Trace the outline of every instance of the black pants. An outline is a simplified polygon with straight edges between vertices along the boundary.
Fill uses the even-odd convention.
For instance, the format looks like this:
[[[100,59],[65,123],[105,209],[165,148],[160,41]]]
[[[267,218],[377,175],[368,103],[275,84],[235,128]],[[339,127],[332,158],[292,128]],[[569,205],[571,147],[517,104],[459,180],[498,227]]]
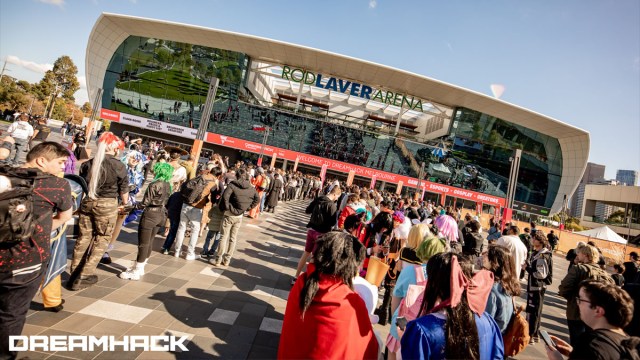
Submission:
[[[153,240],[158,231],[161,226],[164,226],[166,218],[164,207],[160,206],[161,207],[150,207],[145,210],[140,220],[138,230],[138,249],[137,262],[141,263],[147,260],[151,254]]]
[[[527,301],[527,305],[526,310],[529,315],[529,336],[538,336],[539,327],[540,327],[542,313],[544,300],[544,296],[546,289],[542,289],[537,291],[528,291]]]
[[[23,329],[31,301],[35,295],[42,281],[47,265],[43,264],[41,269],[31,273],[14,276],[12,272],[6,272],[0,273],[0,359],[15,359],[17,352],[9,352],[9,336],[13,335],[17,336],[22,334]]]
[[[384,292],[383,299],[382,303],[378,309],[379,323],[381,325],[386,325],[391,318],[391,295],[394,285],[390,285],[384,284]]]

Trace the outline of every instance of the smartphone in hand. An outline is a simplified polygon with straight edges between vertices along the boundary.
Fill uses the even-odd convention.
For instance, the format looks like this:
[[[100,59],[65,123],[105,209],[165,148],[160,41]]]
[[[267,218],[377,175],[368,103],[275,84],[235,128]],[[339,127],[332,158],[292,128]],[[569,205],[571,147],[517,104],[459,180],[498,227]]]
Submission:
[[[547,331],[543,330],[539,330],[541,336],[543,340],[546,344],[548,346],[556,348],[557,345],[552,340],[549,335]]]
[[[403,331],[405,330],[407,323],[407,319],[404,317],[398,317],[396,320],[396,325]]]

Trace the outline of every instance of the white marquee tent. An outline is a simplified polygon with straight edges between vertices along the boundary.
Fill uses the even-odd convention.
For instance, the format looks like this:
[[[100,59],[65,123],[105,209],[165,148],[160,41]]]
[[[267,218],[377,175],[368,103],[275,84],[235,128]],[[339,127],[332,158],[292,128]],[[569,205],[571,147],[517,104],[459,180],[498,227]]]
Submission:
[[[618,235],[618,234],[605,225],[601,227],[592,229],[579,232],[576,232],[576,234],[587,236],[595,238],[614,242],[623,244],[627,244],[627,240]]]

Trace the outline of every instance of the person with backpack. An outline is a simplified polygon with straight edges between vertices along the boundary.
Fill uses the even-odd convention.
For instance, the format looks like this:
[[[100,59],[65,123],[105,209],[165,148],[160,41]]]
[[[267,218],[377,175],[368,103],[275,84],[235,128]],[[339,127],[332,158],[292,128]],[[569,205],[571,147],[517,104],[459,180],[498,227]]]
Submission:
[[[237,180],[232,181],[224,191],[219,204],[220,210],[222,210],[224,215],[220,235],[220,242],[214,259],[209,262],[216,266],[228,266],[235,250],[237,236],[242,220],[244,212],[259,204],[259,196],[249,181],[246,169],[241,168],[236,171]]]
[[[201,174],[183,184],[180,190],[183,200],[180,220],[175,240],[175,251],[174,256],[179,259],[188,223],[191,223],[191,234],[185,259],[190,261],[196,259],[195,250],[199,237],[202,217],[203,215],[203,209],[209,201],[211,190],[218,185],[216,177],[210,172],[217,166],[213,163],[209,163],[202,169]]]
[[[13,168],[6,165],[0,167],[0,178],[10,183],[11,189],[0,193],[0,216],[3,220],[0,224],[0,358],[15,358],[18,353],[9,351],[9,336],[21,336],[31,301],[41,285],[50,256],[50,239],[52,231],[67,222],[72,216],[72,200],[70,185],[65,179],[55,176],[63,171],[69,153],[62,145],[52,142],[43,142],[32,149],[26,156],[26,163],[20,168]]]
[[[631,321],[634,311],[634,301],[627,292],[612,284],[596,280],[588,280],[580,283],[578,293],[574,301],[578,306],[581,319],[590,329],[579,336],[573,346],[555,336],[550,336],[556,346],[546,346],[547,358],[553,360],[564,360],[563,355],[571,359],[604,359],[608,360],[631,359],[640,359],[640,338],[627,335],[623,329]]]
[[[477,220],[469,220],[463,228],[462,231],[464,243],[462,250],[463,254],[469,257],[469,258],[475,265],[477,257],[481,255],[483,248],[484,239],[480,233],[481,225]]]
[[[550,248],[552,252],[555,251],[556,248],[558,244],[559,240],[558,236],[554,233],[554,230],[550,230],[549,234],[547,236],[548,241]]]
[[[67,283],[69,289],[75,291],[91,286],[98,282],[98,276],[94,274],[99,262],[107,248],[111,239],[111,234],[115,227],[118,213],[128,203],[129,191],[127,170],[124,164],[116,157],[124,148],[124,142],[111,132],[106,132],[98,139],[98,147],[94,158],[82,164],[79,174],[88,183],[88,195],[82,201],[79,220],[79,234],[74,249],[70,271],[71,275]],[[122,200],[119,206],[118,196]]]
[[[260,213],[260,204],[265,194],[265,190],[267,190],[269,186],[269,177],[265,173],[264,169],[261,167],[257,167],[256,170],[257,175],[253,178],[251,182],[254,186],[260,200],[257,206],[256,206],[250,210],[248,215],[250,218],[257,219]]]
[[[553,258],[552,254],[548,249],[548,239],[539,229],[532,238],[532,253],[530,259],[522,266],[528,275],[527,288],[527,302],[526,311],[529,315],[529,333],[531,344],[539,342],[539,329],[541,321],[545,294],[547,286],[552,284],[553,270]]]
[[[484,311],[493,282],[493,274],[485,269],[473,274],[473,265],[465,256],[449,252],[432,255],[427,264],[427,281],[418,318],[407,323],[405,331],[400,333],[402,359],[504,359],[504,343],[499,329],[495,321]]]
[[[490,293],[487,302],[486,312],[495,320],[498,327],[503,335],[507,329],[514,311],[514,297],[520,296],[520,284],[516,276],[513,272],[513,260],[508,249],[506,247],[498,245],[491,245],[482,257],[482,264],[484,269],[491,271],[494,275],[494,282]]]
[[[596,248],[590,245],[584,245],[577,248],[576,251],[578,264],[571,267],[559,286],[558,294],[567,300],[566,314],[570,338],[570,342],[573,346],[577,345],[579,336],[586,331],[585,323],[581,320],[579,307],[575,299],[578,295],[580,284],[583,280],[596,280],[609,283],[614,285],[614,281],[608,273],[597,265],[599,254]]]

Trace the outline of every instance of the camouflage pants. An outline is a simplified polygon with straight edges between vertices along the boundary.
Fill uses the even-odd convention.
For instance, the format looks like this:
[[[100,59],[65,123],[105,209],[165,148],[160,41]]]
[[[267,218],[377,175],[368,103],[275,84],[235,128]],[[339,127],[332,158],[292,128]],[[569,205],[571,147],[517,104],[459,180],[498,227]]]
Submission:
[[[87,254],[86,261],[80,272],[80,276],[84,276],[93,275],[98,264],[109,244],[116,222],[118,213],[117,209],[118,201],[114,198],[99,198],[94,200],[87,197],[81,202],[79,221],[79,235],[75,245],[71,267],[72,274],[92,243],[92,248],[89,254]]]

